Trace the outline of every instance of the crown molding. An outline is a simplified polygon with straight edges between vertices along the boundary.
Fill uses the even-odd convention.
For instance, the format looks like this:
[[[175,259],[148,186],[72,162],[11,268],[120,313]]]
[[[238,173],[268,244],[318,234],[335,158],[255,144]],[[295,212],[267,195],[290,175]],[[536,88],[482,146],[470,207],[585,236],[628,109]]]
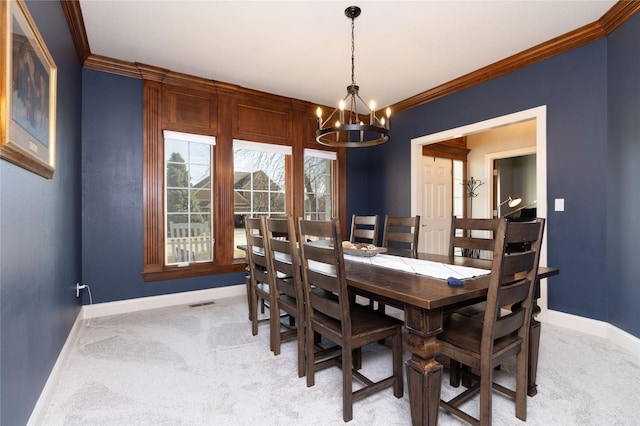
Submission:
[[[640,10],[640,0],[620,0],[599,19],[599,20],[482,68],[413,96],[390,106],[395,114],[455,93],[582,46],[607,36]],[[86,68],[137,78],[188,86],[201,85],[214,87],[218,90],[247,90],[234,85],[173,72],[152,66],[128,62],[99,55],[91,54],[83,20],[79,0],[60,0],[81,64]]]
[[[394,114],[413,108],[471,87],[574,49],[605,37],[610,34],[640,9],[640,0],[620,0],[597,21],[582,27],[482,68],[394,104],[390,106]]]
[[[60,0],[63,11],[68,24],[69,29],[81,64],[84,64],[85,61],[90,54],[90,50],[84,22],[79,2],[79,0]]]

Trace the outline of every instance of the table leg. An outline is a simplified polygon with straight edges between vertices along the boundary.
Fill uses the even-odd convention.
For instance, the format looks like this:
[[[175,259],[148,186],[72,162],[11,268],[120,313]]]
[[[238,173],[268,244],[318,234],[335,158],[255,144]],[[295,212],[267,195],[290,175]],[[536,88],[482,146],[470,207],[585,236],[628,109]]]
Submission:
[[[530,328],[529,356],[528,377],[528,385],[527,394],[532,397],[537,394],[537,387],[536,380],[539,348],[541,328],[541,323],[532,318]]]
[[[442,331],[442,310],[428,310],[408,305],[405,309],[405,324],[410,334],[407,344],[407,348],[413,356],[406,362],[406,367],[412,423],[414,425],[437,425],[441,389],[443,366],[434,359],[440,352],[440,345],[435,336]]]
[[[528,359],[528,382],[527,395],[533,398],[537,393],[537,386],[536,382],[538,361],[541,329],[541,323],[534,318],[541,312],[541,310],[537,303],[540,296],[540,281],[538,278],[535,282],[534,294],[532,306],[532,316],[530,321]]]

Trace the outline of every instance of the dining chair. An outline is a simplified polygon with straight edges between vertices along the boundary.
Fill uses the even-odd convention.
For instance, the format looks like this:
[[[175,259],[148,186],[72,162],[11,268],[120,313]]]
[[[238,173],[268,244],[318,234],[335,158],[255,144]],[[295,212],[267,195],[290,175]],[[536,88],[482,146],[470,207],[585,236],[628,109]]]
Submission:
[[[532,306],[534,285],[537,273],[545,220],[540,218],[530,222],[510,222],[501,217],[495,237],[494,257],[488,288],[486,307],[482,322],[453,312],[445,319],[442,333],[437,336],[443,354],[455,362],[467,365],[475,372],[473,385],[449,401],[440,400],[440,407],[474,425],[491,425],[493,388],[513,398],[516,404],[516,417],[526,422],[526,412],[529,327]],[[493,369],[511,357],[516,357],[516,386],[514,390],[493,382]],[[478,419],[457,407],[478,392],[480,393],[479,414]],[[507,245],[529,242],[526,252],[509,252]]]
[[[483,258],[491,258],[494,248],[494,236],[498,227],[499,219],[497,218],[490,219],[484,218],[458,218],[453,215],[451,229],[449,255],[456,256]]]
[[[273,296],[271,311],[276,312],[284,311],[290,320],[283,323],[280,315],[271,315],[271,326],[270,331],[273,337],[273,350],[275,355],[280,355],[281,342],[295,338],[297,342],[298,354],[298,376],[302,378],[305,374],[305,328],[304,299],[297,238],[295,228],[295,220],[291,217],[284,218],[267,218],[265,222],[267,263]]]
[[[419,236],[420,216],[407,217],[393,216],[385,215],[384,228],[382,242],[382,247],[387,248],[387,254],[414,258],[417,257]],[[362,293],[360,297],[369,296],[369,308],[374,308],[374,302],[378,303],[377,310],[384,313],[386,304],[390,304],[398,309],[403,310],[403,306],[388,299],[386,300],[378,296],[373,296]]]
[[[475,258],[492,259],[495,246],[495,235],[499,222],[499,218],[459,218],[454,215],[452,219],[449,243],[449,256],[455,256]],[[480,317],[484,314],[486,307],[485,300],[477,302],[471,301],[445,310],[445,318],[454,312],[471,318]],[[461,370],[468,370],[467,366],[447,361],[450,366],[450,386],[459,387],[461,378]],[[465,386],[469,386],[468,376],[464,375],[462,379]]]
[[[350,237],[349,241],[353,243],[363,243],[375,245],[378,245],[379,223],[379,215],[371,215],[367,216],[357,215],[352,216]]]
[[[402,348],[401,332],[402,322],[357,304],[350,304],[345,271],[345,267],[338,220],[324,221],[298,220],[304,286],[306,301],[306,319],[307,357],[306,374],[308,387],[314,386],[316,370],[335,365],[341,366],[343,378],[343,420],[347,422],[353,419],[353,402],[386,388],[393,387],[394,396],[400,399],[403,395]],[[358,370],[361,366],[353,357],[361,347],[389,338],[391,340],[392,358],[392,375],[375,382]],[[326,359],[318,356],[314,349],[314,336],[315,332],[341,347],[341,355],[337,358]],[[363,387],[353,391],[353,378],[362,383]]]
[[[419,236],[420,216],[406,217],[392,216],[386,215],[382,242],[382,246],[388,249],[387,253],[408,257],[417,257]]]
[[[451,229],[449,255],[456,256],[492,259],[495,246],[495,236],[499,223],[499,218],[458,218],[453,215]],[[476,303],[467,303],[463,306],[453,308],[448,310],[471,317],[485,312],[485,301]]]
[[[249,274],[249,302],[250,316],[252,324],[252,333],[254,336],[258,334],[258,323],[267,321],[271,324],[271,316],[275,315],[279,317],[278,313],[272,312],[272,304],[269,277],[267,271],[268,267],[265,246],[265,226],[263,218],[247,217],[245,220],[245,228],[247,248],[247,259]],[[263,314],[265,307],[270,308],[269,317],[263,318],[258,318],[258,312],[259,306]],[[270,350],[274,349],[273,333],[270,330]]]

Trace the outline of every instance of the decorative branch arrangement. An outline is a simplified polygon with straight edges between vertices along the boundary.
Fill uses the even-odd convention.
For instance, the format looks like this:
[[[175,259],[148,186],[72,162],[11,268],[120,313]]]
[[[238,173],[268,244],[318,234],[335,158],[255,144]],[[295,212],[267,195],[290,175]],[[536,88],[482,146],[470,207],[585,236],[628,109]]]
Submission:
[[[479,188],[478,187],[484,184],[481,180],[477,180],[472,177],[468,180],[461,183],[466,186],[467,190],[467,196],[471,198],[476,198],[479,194],[475,191]]]

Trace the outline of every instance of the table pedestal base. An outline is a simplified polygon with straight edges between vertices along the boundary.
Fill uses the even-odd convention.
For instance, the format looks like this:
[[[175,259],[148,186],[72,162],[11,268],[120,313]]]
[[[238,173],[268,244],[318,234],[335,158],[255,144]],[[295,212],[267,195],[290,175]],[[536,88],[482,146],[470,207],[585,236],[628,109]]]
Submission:
[[[442,382],[443,367],[435,358],[440,352],[440,345],[435,336],[442,331],[442,310],[427,310],[411,306],[405,306],[405,323],[410,334],[407,344],[407,348],[413,356],[406,363],[406,369],[412,425],[437,425]]]

